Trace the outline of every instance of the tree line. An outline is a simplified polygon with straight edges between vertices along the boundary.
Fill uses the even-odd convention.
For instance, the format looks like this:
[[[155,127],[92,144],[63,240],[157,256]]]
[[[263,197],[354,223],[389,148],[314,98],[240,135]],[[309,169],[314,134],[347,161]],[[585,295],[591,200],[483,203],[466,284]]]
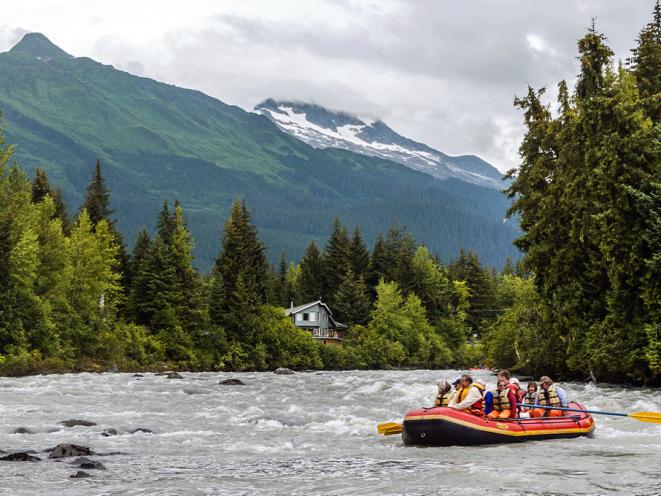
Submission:
[[[657,0],[651,22],[642,28],[630,60],[613,65],[613,53],[593,24],[578,44],[580,71],[572,92],[565,81],[559,82],[556,111],[542,101],[544,90],[528,89],[527,95],[515,99],[515,105],[523,110],[526,133],[520,147],[521,167],[508,173],[514,179],[507,193],[513,201],[509,214],[517,214],[524,234],[515,243],[525,253],[524,266],[532,275],[531,281],[511,281],[511,291],[518,295],[519,303],[492,328],[486,340],[493,361],[498,365],[536,371],[554,371],[601,380],[647,382],[659,381],[661,374],[661,130],[661,8]]]
[[[200,274],[193,266],[193,241],[182,204],[164,202],[153,235],[142,229],[130,253],[115,225],[109,192],[98,160],[79,212],[71,219],[59,189],[52,187],[44,170],[38,169],[31,180],[11,158],[13,149],[1,139],[0,148],[0,371],[15,374],[48,371],[123,369],[127,370],[166,367],[200,370],[258,370],[284,366],[303,368],[358,368],[401,366],[451,367],[479,361],[481,349],[475,342],[485,318],[492,321],[499,312],[496,291],[501,276],[481,265],[475,253],[462,251],[457,260],[446,266],[402,226],[393,226],[387,233],[378,235],[372,250],[368,249],[357,226],[351,231],[336,218],[324,248],[311,241],[299,263],[287,262],[284,253],[277,267],[270,266],[244,200],[236,200],[224,226],[218,255],[211,274]],[[321,345],[287,318],[282,308],[321,299],[331,306],[335,319],[348,325],[347,337],[342,348]]]

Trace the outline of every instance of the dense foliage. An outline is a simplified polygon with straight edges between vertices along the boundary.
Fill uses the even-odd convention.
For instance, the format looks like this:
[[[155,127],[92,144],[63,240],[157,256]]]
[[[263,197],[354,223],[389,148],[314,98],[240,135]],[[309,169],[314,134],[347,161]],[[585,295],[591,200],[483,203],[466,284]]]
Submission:
[[[514,103],[523,110],[527,132],[520,148],[522,166],[510,174],[515,178],[508,192],[514,203],[509,213],[518,214],[524,234],[515,242],[525,254],[524,267],[533,274],[534,284],[510,282],[516,303],[496,322],[488,336],[489,351],[496,365],[539,371],[543,370],[613,381],[655,381],[661,377],[661,278],[659,224],[661,205],[661,126],[659,119],[661,104],[661,10],[657,1],[652,21],[642,30],[629,67],[612,65],[612,53],[594,25],[578,43],[580,70],[573,94],[564,81],[559,84],[557,114],[541,101],[542,92],[531,89]]]
[[[97,160],[80,212],[71,221],[59,190],[53,189],[44,170],[37,170],[32,182],[11,159],[13,148],[0,143],[0,369],[15,374],[43,371],[165,368],[175,367],[198,370],[252,370],[279,367],[322,368],[414,366],[437,367],[458,366],[476,360],[481,348],[473,343],[473,332],[489,303],[482,297],[477,314],[471,313],[471,295],[489,295],[498,284],[493,272],[481,266],[474,253],[464,253],[449,269],[403,227],[393,226],[386,235],[380,234],[371,253],[357,227],[350,233],[338,218],[334,221],[329,238],[322,250],[312,240],[298,264],[287,264],[284,254],[277,269],[268,264],[263,246],[244,200],[235,201],[223,230],[220,248],[212,274],[204,278],[193,267],[193,241],[181,203],[164,204],[158,214],[154,236],[141,229],[129,257],[114,222],[109,189]],[[321,299],[330,304],[335,318],[349,326],[343,347],[322,346],[285,316],[283,307]],[[461,280],[451,279],[454,271]]]

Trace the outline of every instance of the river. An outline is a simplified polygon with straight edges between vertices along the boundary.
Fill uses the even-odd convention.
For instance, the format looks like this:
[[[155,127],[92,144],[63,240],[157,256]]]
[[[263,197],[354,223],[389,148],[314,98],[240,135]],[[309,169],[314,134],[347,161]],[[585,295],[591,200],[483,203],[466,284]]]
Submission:
[[[661,425],[639,422],[634,419],[595,415],[597,426],[595,437],[475,447],[424,448],[403,446],[400,435],[383,437],[376,434],[376,423],[401,419],[406,410],[431,404],[437,380],[455,378],[459,371],[371,371],[315,372],[280,375],[269,373],[182,373],[183,379],[170,379],[152,374],[72,374],[0,379],[0,449],[5,451],[36,450],[41,462],[0,462],[0,495],[264,495],[428,495],[617,494],[646,495],[661,494]],[[569,396],[594,409],[625,412],[661,410],[661,391],[643,388],[599,387],[589,384],[565,383]],[[88,457],[102,462],[107,470],[88,470],[90,478],[70,479],[77,469],[70,464],[71,459],[53,460],[43,451],[60,443],[71,443],[87,446],[100,455]],[[58,423],[71,418],[95,422],[97,426],[65,428]],[[217,383],[230,377],[242,379],[244,386],[224,386]],[[495,378],[488,374],[477,374],[492,386]],[[102,431],[114,428],[119,434],[104,438]],[[137,428],[150,429],[153,433],[127,433]],[[30,430],[33,434],[14,434],[20,427]]]

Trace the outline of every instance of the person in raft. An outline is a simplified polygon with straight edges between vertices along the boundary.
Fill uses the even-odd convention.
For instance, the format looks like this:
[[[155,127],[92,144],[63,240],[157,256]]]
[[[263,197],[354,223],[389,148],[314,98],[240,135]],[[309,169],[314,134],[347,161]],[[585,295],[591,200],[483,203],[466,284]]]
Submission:
[[[530,405],[535,405],[537,395],[538,387],[536,382],[529,382],[527,385],[527,389],[524,394],[520,400],[520,403]],[[529,412],[531,409],[531,407],[521,407],[521,413]]]
[[[512,378],[510,372],[506,370],[500,370],[497,375],[497,379],[498,383],[502,381],[506,382],[507,387],[517,396],[520,389],[520,384],[518,379]]]
[[[447,381],[442,381],[438,383],[438,391],[435,398],[434,407],[447,407],[450,401],[454,395],[454,391],[452,391],[452,385]]]
[[[460,379],[461,390],[453,397],[448,406],[448,407],[477,415],[482,415],[483,394],[485,387],[480,381],[473,382],[471,376],[467,374],[463,374]]]
[[[552,380],[547,376],[540,377],[540,386],[536,396],[535,406],[556,406],[566,408],[568,403],[567,394],[562,388],[554,384]],[[530,412],[532,417],[556,417],[563,416],[564,412],[561,410],[542,408],[535,408]]]
[[[491,412],[487,414],[487,417],[492,419],[501,418],[499,419],[514,418],[517,416],[517,399],[516,395],[508,385],[506,381],[502,379],[498,381],[497,387],[497,391],[493,396],[493,408]]]

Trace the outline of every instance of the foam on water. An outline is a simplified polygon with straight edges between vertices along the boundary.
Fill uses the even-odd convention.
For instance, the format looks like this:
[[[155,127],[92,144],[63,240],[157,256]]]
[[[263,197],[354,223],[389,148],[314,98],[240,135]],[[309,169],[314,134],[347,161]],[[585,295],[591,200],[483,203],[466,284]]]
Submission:
[[[129,374],[72,374],[0,379],[1,449],[9,452],[30,449],[37,451],[42,462],[0,462],[0,495],[87,495],[330,494],[487,494],[493,491],[494,473],[502,494],[533,494],[543,490],[550,494],[598,494],[630,490],[630,494],[659,494],[661,489],[656,471],[661,464],[661,426],[624,418],[596,415],[597,429],[595,437],[508,445],[447,448],[404,447],[399,436],[380,437],[376,433],[377,422],[399,421],[407,410],[432,404],[438,380],[452,380],[461,372],[448,371],[364,371],[303,373],[283,377],[270,373],[218,374],[184,373],[179,381],[147,373],[139,379]],[[597,387],[591,384],[563,384],[570,396],[594,410],[625,412],[661,410],[661,392],[649,389],[626,389],[615,386]],[[91,447],[97,453],[120,453],[101,457],[107,471],[94,471],[92,479],[70,480],[73,466],[49,460],[43,450],[59,443],[73,443]],[[66,428],[59,423],[67,418],[95,421],[98,426]],[[217,382],[230,378],[240,378],[246,386],[220,386]],[[476,377],[493,386],[495,376],[477,371]],[[101,431],[116,428],[118,435],[103,438]],[[18,427],[30,429],[36,434],[13,434]],[[139,427],[155,432],[129,434]]]

